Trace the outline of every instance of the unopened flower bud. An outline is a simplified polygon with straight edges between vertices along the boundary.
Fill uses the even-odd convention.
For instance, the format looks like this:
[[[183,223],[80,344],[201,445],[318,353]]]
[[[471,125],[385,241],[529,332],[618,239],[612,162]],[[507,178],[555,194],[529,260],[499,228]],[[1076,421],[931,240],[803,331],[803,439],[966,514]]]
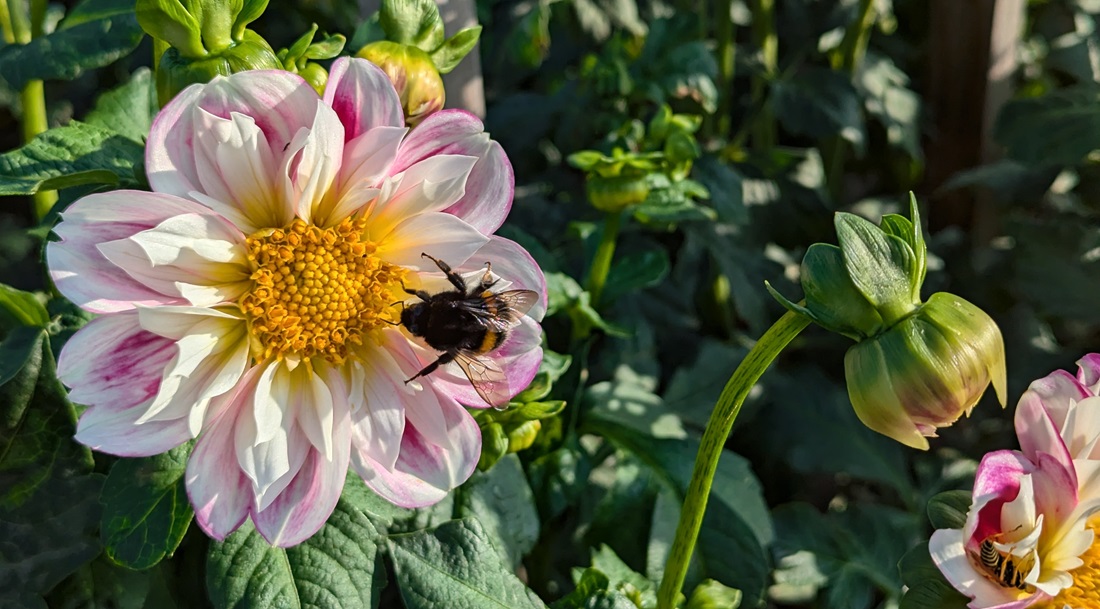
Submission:
[[[590,202],[596,209],[606,212],[617,212],[645,201],[651,189],[647,176],[621,175],[605,177],[593,172],[588,177],[586,183],[586,193]]]
[[[813,244],[803,259],[801,277],[806,304],[795,304],[772,290],[772,294],[788,309],[803,314],[825,328],[857,340],[844,357],[848,392],[859,419],[868,427],[914,448],[928,449],[927,437],[935,437],[937,428],[949,426],[963,414],[968,414],[991,382],[1002,406],[1006,403],[1004,348],[1001,332],[988,314],[960,297],[938,292],[922,304],[919,293],[926,273],[926,251],[915,198],[911,198],[911,220],[898,215],[886,215],[879,226],[851,214],[837,214],[836,223],[839,245]]]
[[[366,59],[379,66],[389,77],[398,93],[409,126],[415,126],[431,114],[443,108],[445,101],[445,91],[440,73],[432,59],[427,53],[416,47],[389,41],[378,41],[365,46],[355,55]]]
[[[1006,375],[1003,340],[999,329],[992,319],[978,307],[959,297],[948,293],[935,293],[914,313],[880,334],[851,346],[845,357],[845,369],[848,392],[858,417],[868,427],[911,447],[927,450],[927,437],[935,437],[937,428],[949,426],[963,414],[968,414],[991,383],[1001,404],[1006,403]]]

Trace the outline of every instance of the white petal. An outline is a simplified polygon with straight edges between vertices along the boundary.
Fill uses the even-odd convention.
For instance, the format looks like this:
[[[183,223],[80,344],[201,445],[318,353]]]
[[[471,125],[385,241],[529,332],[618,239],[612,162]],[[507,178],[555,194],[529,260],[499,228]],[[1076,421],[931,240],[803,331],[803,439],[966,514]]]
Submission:
[[[389,179],[397,186],[386,200],[380,200],[371,217],[371,229],[385,235],[394,225],[405,219],[422,213],[442,211],[461,198],[465,191],[465,184],[470,171],[476,161],[476,157],[457,155],[437,155],[419,162]]]
[[[405,410],[406,401],[415,391],[404,383],[406,376],[388,352],[384,349],[371,345],[363,359],[368,364],[360,372],[361,383],[353,388],[352,395],[362,405],[352,413],[352,443],[356,450],[362,452],[388,470],[392,470],[397,460],[406,423]]]
[[[417,215],[398,224],[391,232],[380,239],[375,239],[378,244],[377,255],[389,263],[414,269],[438,270],[434,263],[422,257],[424,252],[453,266],[463,263],[485,243],[489,240],[466,222],[448,214],[436,212]]]
[[[343,156],[344,129],[337,116],[330,108],[318,100],[313,125],[308,129],[300,130],[285,153],[280,177],[283,181],[285,197],[294,207],[297,215],[307,222],[313,223],[313,215],[338,173]]]
[[[262,510],[269,506],[290,483],[301,467],[309,449],[309,441],[299,430],[289,409],[289,373],[281,363],[269,364],[260,377],[251,403],[252,413],[243,413],[238,422],[235,438],[237,459],[243,473],[252,481],[257,510]]]

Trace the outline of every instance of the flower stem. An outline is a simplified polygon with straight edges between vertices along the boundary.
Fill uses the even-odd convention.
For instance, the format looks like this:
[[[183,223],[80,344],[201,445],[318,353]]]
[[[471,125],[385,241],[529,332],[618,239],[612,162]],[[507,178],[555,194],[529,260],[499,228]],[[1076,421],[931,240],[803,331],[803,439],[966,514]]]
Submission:
[[[616,245],[616,241],[620,230],[622,212],[616,211],[606,213],[603,232],[590,269],[586,288],[590,295],[590,303],[592,307],[598,309],[602,292],[607,280]]]
[[[658,594],[658,609],[672,609],[683,584],[702,522],[718,462],[731,429],[745,399],[760,377],[784,348],[811,322],[799,313],[787,312],[768,329],[755,344],[730,377],[717,402],[703,433],[690,484],[681,510],[679,522]]]
[[[36,36],[42,35],[45,12],[45,3],[40,0],[32,0],[29,5],[18,0],[5,0],[3,9],[0,13],[0,28],[6,41],[10,44],[27,44]],[[44,84],[42,80],[32,80],[27,82],[20,94],[22,110],[22,122],[23,142],[27,143],[48,129],[48,117],[45,103]],[[58,199],[56,191],[37,191],[33,196],[35,215],[38,220],[44,219]]]
[[[751,89],[753,102],[761,108],[755,126],[754,145],[763,150],[770,150],[776,144],[776,124],[771,109],[764,100],[767,94],[768,83],[778,72],[778,38],[775,30],[774,9],[774,0],[752,0],[752,32],[755,46],[761,50],[762,72],[753,75]]]

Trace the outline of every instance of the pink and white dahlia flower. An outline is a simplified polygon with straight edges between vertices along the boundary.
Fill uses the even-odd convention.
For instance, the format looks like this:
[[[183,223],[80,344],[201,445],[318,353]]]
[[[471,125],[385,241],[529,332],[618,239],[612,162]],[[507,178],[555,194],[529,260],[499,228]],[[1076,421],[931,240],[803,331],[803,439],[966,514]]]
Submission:
[[[446,279],[422,252],[448,262],[460,273],[480,278],[488,260],[500,278],[492,289],[534,289],[541,297],[499,348],[485,355],[504,372],[511,396],[531,382],[541,362],[539,321],[546,307],[543,273],[521,246],[492,234],[507,216],[513,194],[512,169],[500,146],[488,138],[477,118],[459,111],[440,111],[409,132],[393,85],[381,70],[363,59],[338,59],[322,98],[298,75],[280,71],[248,71],[184,89],[156,118],[147,143],[146,167],[153,192],[121,191],[86,196],[67,209],[46,254],[57,289],[85,310],[100,314],[68,342],[59,359],[59,375],[76,402],[89,406],[79,421],[76,439],[97,450],[123,456],[153,455],[198,438],[186,470],[186,485],[200,527],[220,540],[251,518],[259,532],[274,545],[290,547],[320,529],[339,499],[349,465],[379,494],[401,507],[432,505],[470,476],[480,455],[478,426],[462,405],[486,406],[461,371],[447,366],[410,384],[405,381],[440,355],[396,324],[408,288],[434,293],[448,288]]]
[[[964,530],[937,530],[930,541],[930,552],[938,567],[955,587],[973,599],[969,606],[976,609],[990,607],[1019,608],[1031,606],[1058,609],[1100,607],[1100,514],[1100,449],[1096,448],[1100,437],[1100,356],[1091,353],[1080,360],[1077,377],[1060,370],[1032,383],[1019,402],[1014,419],[1022,451],[998,451],[987,455],[977,471],[972,504]]]

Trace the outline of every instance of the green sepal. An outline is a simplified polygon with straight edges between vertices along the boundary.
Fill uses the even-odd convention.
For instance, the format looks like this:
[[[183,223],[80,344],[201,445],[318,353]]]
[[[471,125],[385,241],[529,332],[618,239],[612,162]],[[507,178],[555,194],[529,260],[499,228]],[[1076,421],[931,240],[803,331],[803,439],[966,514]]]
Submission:
[[[200,58],[209,54],[203,43],[201,23],[177,0],[137,0],[135,9],[138,22],[144,31],[152,37],[169,43],[182,58]]]
[[[283,69],[282,65],[275,53],[264,39],[251,30],[245,30],[242,41],[235,43],[217,54],[198,59],[192,59],[184,56],[174,47],[168,49],[161,58],[157,73],[157,84],[158,100],[163,108],[176,94],[191,84],[208,82],[217,76],[227,76],[231,74],[256,69]]]
[[[479,25],[461,30],[436,49],[429,53],[438,71],[442,74],[449,73],[471,52],[478,42],[483,27]]]
[[[841,248],[828,244],[818,243],[810,246],[803,259],[801,269],[801,283],[805,294],[806,308],[810,310],[815,321],[830,331],[837,332],[858,340],[863,337],[872,336],[884,328],[884,319],[856,287],[848,274],[848,269]]]
[[[856,288],[878,311],[888,326],[893,324],[914,311],[919,304],[919,285],[915,291],[910,278],[917,258],[905,241],[887,232],[863,218],[853,214],[837,212],[834,222],[848,275]]]
[[[510,442],[508,437],[502,426],[498,423],[492,422],[482,427],[482,446],[480,458],[477,466],[479,470],[484,471],[488,470],[508,452]]]
[[[775,300],[790,312],[802,315],[810,319],[816,323],[820,323],[813,312],[804,306],[788,299],[780,293],[767,281],[765,281],[765,287]]]
[[[693,591],[685,609],[737,609],[740,605],[742,598],[741,591],[727,586],[715,580],[706,579],[697,586]]]
[[[242,40],[248,24],[254,21],[261,16],[268,6],[269,0],[243,0],[243,3],[233,22],[232,31],[232,36],[235,41]]]
[[[383,0],[379,16],[379,22],[389,41],[414,46],[428,53],[435,52],[444,42],[444,25],[434,0]]]

